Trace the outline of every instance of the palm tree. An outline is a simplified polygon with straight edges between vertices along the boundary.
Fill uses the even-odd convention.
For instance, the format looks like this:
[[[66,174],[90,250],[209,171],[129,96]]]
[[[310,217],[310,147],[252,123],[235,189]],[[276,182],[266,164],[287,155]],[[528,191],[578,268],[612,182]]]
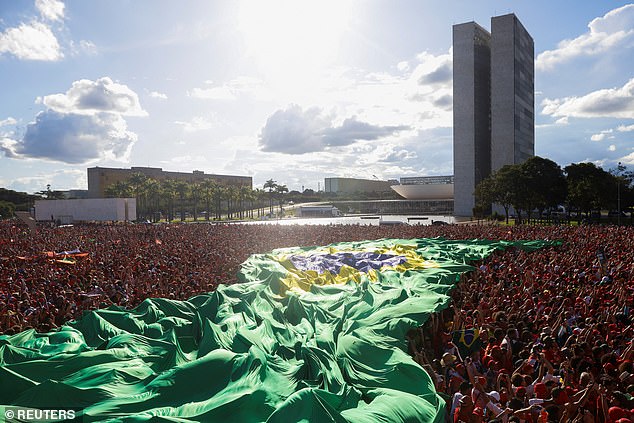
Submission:
[[[170,223],[174,216],[174,200],[177,194],[176,181],[171,179],[166,179],[161,182],[161,187],[163,196],[166,200],[167,204],[167,219]]]
[[[161,186],[160,182],[155,179],[148,178],[143,188],[146,194],[148,206],[148,213],[150,217],[151,221],[155,222],[159,220],[157,213],[160,209],[161,191]]]
[[[269,196],[269,203],[270,215],[274,214],[273,213],[273,194],[276,189],[277,185],[276,181],[273,180],[273,179],[269,179],[271,180],[266,181],[263,187],[266,190],[268,190]]]
[[[144,189],[145,184],[148,179],[146,175],[135,171],[127,181],[137,202],[137,209],[140,216],[143,216],[144,212],[146,212],[146,193]]]
[[[256,193],[257,192],[250,187],[246,186],[244,191],[245,195],[245,200],[248,201],[249,206],[248,209],[248,215],[252,220],[254,217],[254,202],[257,198]]]
[[[280,217],[283,213],[284,194],[288,193],[288,189],[286,185],[277,185],[275,189],[275,193],[278,199],[279,204],[280,208]]]
[[[249,201],[250,197],[250,195],[252,191],[250,187],[245,185],[241,185],[243,186],[238,187],[238,194],[240,209],[240,217],[242,220],[245,216],[245,211],[247,211],[245,204],[246,201]]]
[[[226,187],[218,185],[217,186],[216,188],[213,192],[213,199],[216,206],[215,208],[216,214],[216,219],[220,220],[222,216],[222,211],[221,209],[222,201],[225,197],[226,193]]]
[[[228,187],[227,193],[227,197],[229,204],[230,214],[229,218],[235,218],[236,212],[239,212],[240,195],[240,191],[239,187],[233,185]],[[238,216],[239,217],[241,216],[241,212]]]
[[[190,186],[188,182],[183,180],[177,180],[175,183],[175,188],[177,193],[179,197],[180,219],[181,221],[185,221],[185,201],[188,195],[190,190]]]
[[[215,192],[218,188],[218,184],[214,180],[210,179],[205,179],[201,182],[200,186],[202,198],[205,200],[206,206],[206,220],[209,220],[210,218],[212,208],[211,206],[213,198],[214,198]]]
[[[198,206],[202,194],[201,189],[201,182],[192,182],[190,186],[190,196],[192,200],[193,204],[193,221],[197,221]]]
[[[264,216],[265,212],[265,198],[269,195],[263,190],[258,188],[253,191],[254,198],[257,200],[258,217]]]

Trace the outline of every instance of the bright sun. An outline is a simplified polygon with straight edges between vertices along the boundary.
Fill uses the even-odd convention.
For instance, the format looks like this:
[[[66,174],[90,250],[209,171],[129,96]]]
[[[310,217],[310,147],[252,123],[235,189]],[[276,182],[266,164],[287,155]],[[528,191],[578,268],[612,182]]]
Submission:
[[[253,1],[245,0],[241,5],[239,15],[239,28],[244,35],[249,55],[255,58],[262,70],[287,73],[321,70],[336,58],[340,41],[348,23],[350,1],[340,0],[321,0],[317,1],[299,0],[257,0]]]

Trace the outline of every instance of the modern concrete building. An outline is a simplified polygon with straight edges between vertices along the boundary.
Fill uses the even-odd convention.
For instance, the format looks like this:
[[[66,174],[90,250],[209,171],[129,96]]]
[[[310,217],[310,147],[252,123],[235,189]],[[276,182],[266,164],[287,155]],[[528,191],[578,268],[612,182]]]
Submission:
[[[126,180],[136,173],[140,173],[146,176],[160,181],[169,179],[178,180],[183,180],[191,183],[209,179],[216,181],[219,185],[230,186],[245,186],[252,187],[252,178],[247,176],[239,176],[207,174],[201,171],[193,171],[192,173],[164,171],[162,168],[140,167],[133,167],[129,169],[94,167],[87,169],[88,189],[88,194],[89,198],[104,198],[106,188],[111,185],[117,182]]]
[[[453,26],[453,148],[454,166],[454,214],[460,216],[471,216],[474,205],[473,194],[475,186],[490,173],[490,82],[491,68],[490,33],[474,22],[470,22]]]
[[[491,55],[492,59],[491,72],[491,170],[495,171],[507,164],[519,164],[534,156],[534,46],[533,39],[514,14],[510,14],[491,18]]]
[[[324,183],[324,191],[328,193],[343,193],[347,194],[358,193],[371,193],[392,192],[390,186],[398,182],[394,180],[388,181],[336,177],[334,178],[325,178]]]
[[[453,26],[453,110],[454,132],[454,215],[459,216],[472,216],[475,204],[474,193],[476,185],[492,172],[507,164],[519,164],[534,155],[534,51],[533,40],[514,14],[492,17],[490,33],[473,21]]]
[[[391,188],[404,198],[410,200],[453,200],[454,192],[454,180],[453,176],[429,176],[425,177],[404,177],[400,178],[400,184],[391,186]]]

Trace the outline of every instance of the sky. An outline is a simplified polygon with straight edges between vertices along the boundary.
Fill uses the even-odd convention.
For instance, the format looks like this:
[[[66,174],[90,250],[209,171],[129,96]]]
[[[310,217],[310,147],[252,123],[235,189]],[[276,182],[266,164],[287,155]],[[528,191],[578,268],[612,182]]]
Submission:
[[[473,21],[490,30],[490,17],[514,13],[535,40],[535,154],[564,165],[590,161],[608,170],[620,163],[634,169],[634,3],[606,0],[466,0],[452,1],[410,0],[191,0],[184,2],[161,0],[0,0],[0,187],[31,193],[44,190],[87,189],[86,168],[148,166],[173,171],[252,176],[255,189],[271,178],[292,190],[323,189],[324,177],[349,177],[379,179],[452,174],[452,25]]]

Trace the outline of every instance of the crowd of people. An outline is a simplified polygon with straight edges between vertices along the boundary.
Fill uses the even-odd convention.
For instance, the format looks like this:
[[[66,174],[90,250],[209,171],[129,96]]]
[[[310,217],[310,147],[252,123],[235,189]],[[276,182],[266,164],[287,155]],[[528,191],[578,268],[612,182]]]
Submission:
[[[0,333],[12,334],[31,328],[44,332],[53,330],[69,320],[79,318],[83,311],[115,304],[131,308],[150,296],[185,300],[197,294],[214,290],[218,285],[234,283],[239,266],[253,253],[264,253],[280,247],[324,245],[336,242],[392,238],[420,238],[441,236],[449,239],[562,240],[561,244],[529,253],[514,248],[496,253],[465,275],[452,294],[452,306],[433,318],[409,338],[412,357],[428,371],[439,393],[447,398],[448,420],[455,422],[634,422],[634,362],[631,309],[634,305],[634,228],[607,226],[507,226],[502,225],[394,226],[324,225],[304,226],[215,224],[111,225],[86,225],[39,229],[34,233],[16,220],[0,221]]]
[[[634,350],[632,344],[632,308],[634,304],[634,231],[631,227],[599,226],[572,227],[568,226],[530,227],[508,228],[487,228],[483,237],[526,239],[560,239],[564,244],[528,253],[518,249],[495,254],[482,262],[476,270],[465,275],[452,293],[453,306],[429,322],[428,326],[410,339],[410,347],[415,358],[431,375],[438,391],[446,395],[450,420],[454,422],[592,422],[623,423],[634,422]],[[455,228],[454,234],[481,228]]]

